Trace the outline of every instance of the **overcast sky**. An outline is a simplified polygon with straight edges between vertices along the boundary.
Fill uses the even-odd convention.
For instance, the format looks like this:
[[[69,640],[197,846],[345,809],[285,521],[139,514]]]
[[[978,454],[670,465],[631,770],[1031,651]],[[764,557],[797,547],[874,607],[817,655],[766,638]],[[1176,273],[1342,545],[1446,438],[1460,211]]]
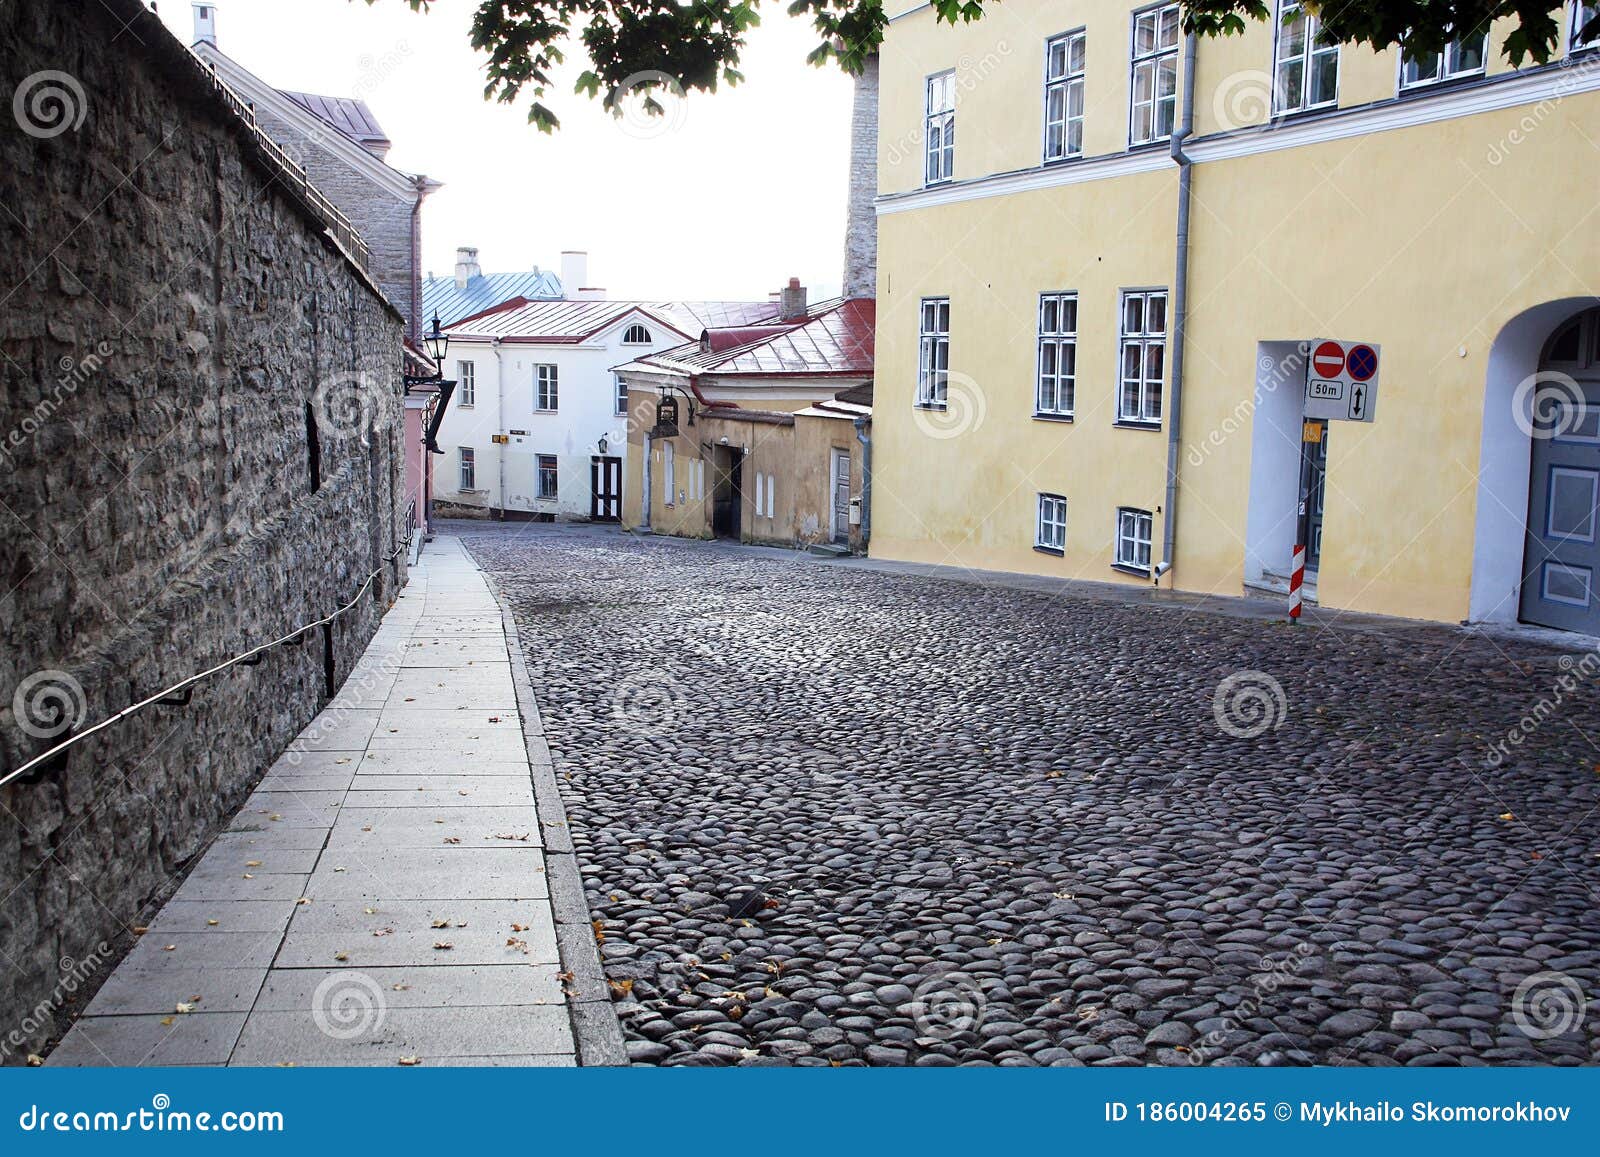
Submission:
[[[217,0],[219,48],[275,87],[365,99],[394,143],[389,162],[445,182],[424,208],[423,272],[451,274],[457,245],[476,245],[486,272],[558,267],[563,248],[589,251],[589,283],[607,288],[610,297],[762,299],[790,276],[800,276],[817,297],[838,292],[841,272],[851,82],[834,68],[814,69],[803,59],[816,40],[807,22],[788,17],[779,2],[762,5],[764,24],[751,34],[744,59],[745,84],[691,97],[662,124],[614,120],[589,98],[571,92],[581,53],[573,52],[546,101],[563,121],[552,137],[526,123],[527,99],[512,107],[483,101],[484,58],[470,47],[468,28],[476,0],[436,0],[427,15],[396,0]],[[161,18],[187,44],[193,39],[191,6],[181,0],[161,0]]]

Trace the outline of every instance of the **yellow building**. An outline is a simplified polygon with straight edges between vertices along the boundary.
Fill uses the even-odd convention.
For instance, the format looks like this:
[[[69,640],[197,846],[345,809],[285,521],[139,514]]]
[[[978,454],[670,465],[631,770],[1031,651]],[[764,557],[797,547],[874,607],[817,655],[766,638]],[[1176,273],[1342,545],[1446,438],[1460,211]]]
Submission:
[[[1319,42],[1312,19],[1289,3],[1239,37],[1191,40],[1181,33],[1178,5],[1006,0],[969,25],[938,24],[928,4],[894,10],[880,58],[878,298],[871,554],[880,557],[1225,593],[1282,586],[1297,540],[1308,545],[1312,588],[1323,606],[1442,620],[1528,621],[1600,634],[1600,510],[1600,95],[1600,45],[1576,43],[1595,5],[1568,5],[1560,60],[1513,71],[1500,51],[1509,23],[1460,40],[1429,61]],[[1348,344],[1320,371],[1364,419],[1304,422],[1307,358],[1321,338]]]

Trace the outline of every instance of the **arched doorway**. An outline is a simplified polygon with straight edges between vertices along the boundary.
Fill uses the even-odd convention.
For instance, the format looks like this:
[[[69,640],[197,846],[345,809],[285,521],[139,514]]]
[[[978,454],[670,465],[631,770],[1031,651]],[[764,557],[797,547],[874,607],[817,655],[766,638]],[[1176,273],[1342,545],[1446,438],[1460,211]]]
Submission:
[[[1600,309],[1591,309],[1561,324],[1546,342],[1536,372],[1520,382],[1513,400],[1515,417],[1531,439],[1528,505],[1519,610],[1523,621],[1590,634],[1600,634]]]

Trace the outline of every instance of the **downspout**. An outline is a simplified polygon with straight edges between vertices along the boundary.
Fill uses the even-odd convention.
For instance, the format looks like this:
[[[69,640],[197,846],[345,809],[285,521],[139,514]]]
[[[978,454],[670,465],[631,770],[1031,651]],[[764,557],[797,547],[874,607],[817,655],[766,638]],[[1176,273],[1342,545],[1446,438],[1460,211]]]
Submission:
[[[648,533],[652,528],[652,514],[653,492],[651,457],[653,449],[653,437],[647,430],[643,436],[643,448],[641,468],[641,517],[639,529]]]
[[[1178,125],[1170,141],[1171,156],[1179,168],[1177,217],[1175,243],[1176,259],[1171,305],[1172,342],[1170,363],[1171,373],[1167,401],[1167,425],[1168,439],[1162,559],[1153,572],[1153,580],[1158,586],[1162,576],[1173,570],[1175,556],[1181,432],[1182,392],[1184,371],[1192,188],[1192,161],[1184,151],[1184,144],[1193,131],[1195,80],[1198,35],[1192,32],[1186,34],[1183,55],[1183,82]]]
[[[504,418],[504,374],[501,339],[497,337],[492,342],[496,360],[497,408],[497,432],[503,434],[505,425]],[[499,519],[504,522],[506,515],[506,457],[510,439],[498,444],[497,465],[499,500]]]
[[[862,555],[868,554],[871,530],[871,521],[870,517],[872,477],[871,439],[867,432],[871,417],[865,415],[855,418],[853,423],[858,441],[862,447],[862,485],[860,539]]]

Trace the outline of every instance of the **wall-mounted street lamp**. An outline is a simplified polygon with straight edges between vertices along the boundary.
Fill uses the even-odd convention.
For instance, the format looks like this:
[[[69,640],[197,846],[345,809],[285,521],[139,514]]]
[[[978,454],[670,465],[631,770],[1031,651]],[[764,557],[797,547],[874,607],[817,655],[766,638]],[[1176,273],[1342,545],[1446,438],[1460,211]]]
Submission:
[[[424,446],[430,453],[443,454],[442,450],[437,446],[436,437],[456,384],[455,380],[445,378],[443,370],[449,343],[449,335],[443,331],[440,318],[436,309],[427,333],[423,334],[423,346],[435,367],[434,373],[426,376],[402,375],[407,394],[413,386],[434,385],[438,387],[437,397],[432,409],[431,417],[423,437]]]

